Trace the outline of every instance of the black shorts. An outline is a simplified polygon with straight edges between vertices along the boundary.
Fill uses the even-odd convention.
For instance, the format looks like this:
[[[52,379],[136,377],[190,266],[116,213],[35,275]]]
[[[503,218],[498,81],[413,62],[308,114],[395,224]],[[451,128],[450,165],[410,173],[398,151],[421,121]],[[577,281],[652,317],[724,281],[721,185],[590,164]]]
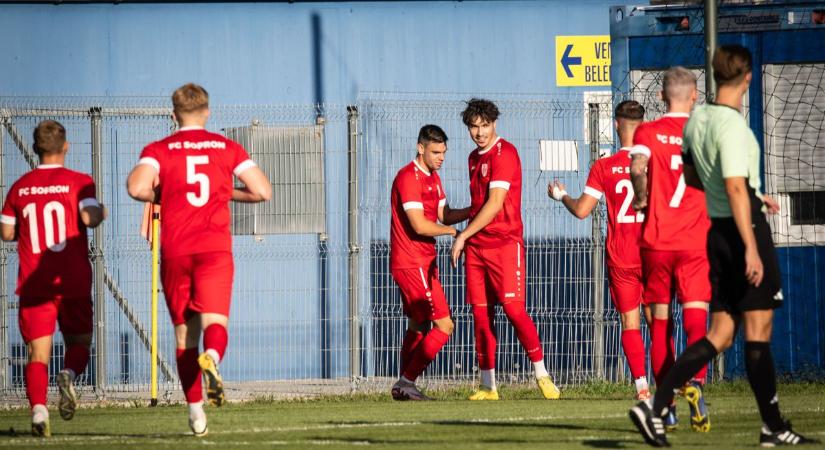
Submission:
[[[710,268],[710,279],[712,287],[712,296],[710,308],[712,312],[726,311],[732,314],[738,314],[745,311],[775,309],[782,305],[781,280],[778,263],[769,225],[762,213],[757,212],[751,215],[758,250],[764,269],[763,279],[758,288],[748,283],[745,272],[745,247],[733,218],[712,218],[707,243]]]

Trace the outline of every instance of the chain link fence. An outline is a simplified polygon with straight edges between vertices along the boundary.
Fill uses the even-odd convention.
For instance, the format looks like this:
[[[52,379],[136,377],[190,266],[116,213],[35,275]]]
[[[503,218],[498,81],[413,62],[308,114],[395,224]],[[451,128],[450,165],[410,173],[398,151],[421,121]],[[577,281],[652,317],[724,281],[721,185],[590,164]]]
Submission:
[[[414,157],[417,133],[422,124],[438,123],[449,135],[447,160],[440,173],[451,205],[458,207],[470,204],[466,159],[473,146],[459,117],[469,95],[366,93],[354,105],[212,105],[209,128],[240,140],[271,177],[276,204],[250,209],[234,207],[233,242],[236,265],[229,350],[221,368],[232,397],[299,395],[384,389],[398,376],[398,354],[406,325],[399,294],[389,272],[389,190],[396,172]],[[621,351],[619,320],[608,299],[603,269],[603,210],[581,222],[546,196],[546,184],[554,178],[562,180],[574,194],[582,191],[588,168],[612,140],[610,95],[589,106],[581,94],[558,96],[488,95],[502,110],[498,133],[519,148],[523,167],[523,206],[527,263],[527,309],[539,328],[549,370],[563,386],[595,380],[623,381],[627,376]],[[38,121],[49,118],[65,124],[71,146],[66,166],[94,175],[102,202],[109,208],[109,219],[92,235],[90,252],[96,272],[94,291],[96,333],[90,367],[80,380],[81,391],[95,398],[147,398],[150,379],[151,256],[147,242],[139,235],[144,206],[128,198],[124,182],[144,145],[175,131],[167,98],[63,98],[37,99],[0,97],[1,186],[4,190],[37,162],[31,150],[31,134]],[[425,384],[472,383],[477,374],[470,309],[466,304],[463,269],[451,269],[448,259],[449,239],[439,238],[437,245],[443,283],[456,323],[455,334],[425,375]],[[0,387],[4,398],[24,399],[23,376],[25,349],[17,328],[15,244],[0,246],[2,344],[0,348]],[[498,370],[504,382],[523,382],[530,377],[530,364],[503,312],[497,315],[499,343]],[[178,399],[173,333],[161,295],[159,310],[159,355],[161,396]],[[542,172],[540,165],[541,141],[572,146],[577,156],[578,171]],[[50,366],[53,374],[62,366],[62,341],[58,333]],[[293,220],[297,213],[308,220]]]

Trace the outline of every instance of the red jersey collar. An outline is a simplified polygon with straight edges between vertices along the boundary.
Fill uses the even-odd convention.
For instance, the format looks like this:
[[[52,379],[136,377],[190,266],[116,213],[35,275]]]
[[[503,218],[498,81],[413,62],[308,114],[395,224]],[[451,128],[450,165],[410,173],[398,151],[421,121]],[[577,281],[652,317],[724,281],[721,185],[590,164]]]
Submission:
[[[417,168],[425,174],[425,175],[430,176],[431,174],[429,171],[422,167],[418,164],[417,159],[414,159],[412,162]]]
[[[479,150],[477,154],[482,155],[486,153],[490,150],[497,144],[498,144],[501,139],[502,139],[501,136],[497,136],[497,139],[487,148],[483,150]]]

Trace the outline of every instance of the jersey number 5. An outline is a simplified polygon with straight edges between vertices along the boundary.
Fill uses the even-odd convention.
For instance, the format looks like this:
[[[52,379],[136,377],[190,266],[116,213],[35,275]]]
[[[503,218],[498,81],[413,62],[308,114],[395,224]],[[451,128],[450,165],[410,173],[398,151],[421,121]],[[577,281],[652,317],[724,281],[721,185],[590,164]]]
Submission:
[[[641,211],[634,214],[628,214],[630,209],[634,193],[631,181],[627,179],[622,179],[616,185],[616,193],[619,194],[626,193],[625,197],[619,210],[617,219],[618,223],[640,223],[644,221],[644,215]]]
[[[65,208],[59,201],[50,201],[43,207],[43,224],[45,235],[45,240],[48,250],[55,252],[60,252],[64,250],[66,246],[66,233]],[[35,203],[29,203],[22,209],[23,217],[28,219],[29,235],[33,254],[39,254],[42,252],[38,230],[37,208]],[[57,226],[57,240],[55,240],[55,217]]]
[[[196,207],[202,207],[209,201],[210,181],[207,175],[196,171],[198,165],[209,164],[209,157],[206,155],[200,155],[198,156],[187,156],[186,162],[187,172],[186,178],[188,184],[193,185],[197,184],[199,187],[199,192],[196,194],[190,191],[186,195],[187,201],[192,205]]]

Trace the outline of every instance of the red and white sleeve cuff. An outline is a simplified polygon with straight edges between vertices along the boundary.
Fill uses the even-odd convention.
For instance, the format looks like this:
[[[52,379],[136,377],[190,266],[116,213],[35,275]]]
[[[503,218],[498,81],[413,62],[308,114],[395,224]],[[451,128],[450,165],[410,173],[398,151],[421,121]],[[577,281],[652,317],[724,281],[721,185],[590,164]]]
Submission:
[[[491,181],[489,185],[489,189],[497,188],[501,188],[507,190],[509,190],[510,186],[510,182],[499,180],[493,180],[495,181]]]
[[[630,150],[630,154],[631,156],[636,154],[643,155],[649,158],[650,158],[651,154],[651,153],[650,149],[646,146],[641,144],[638,144],[633,146]]]
[[[89,207],[100,207],[100,205],[96,198],[89,197],[91,198],[86,198],[81,200],[79,203],[79,209],[83,209]]]
[[[143,157],[138,161],[138,165],[145,164],[143,165],[148,165],[152,167],[157,171],[159,172],[160,170],[160,165],[158,161],[154,158],[150,157]]]
[[[406,202],[402,204],[404,211],[410,210],[413,209],[424,209],[423,204],[422,202]]]
[[[440,208],[445,206],[447,202],[446,198],[439,200],[438,207]]]
[[[16,219],[14,216],[10,216],[3,214],[4,215],[0,215],[0,223],[1,223],[9,225],[15,225],[16,223]]]
[[[233,172],[236,177],[239,176],[245,171],[250,168],[255,167],[257,166],[255,162],[250,159],[244,161],[239,164],[234,168]]]
[[[586,194],[598,200],[600,200],[603,195],[603,192],[589,186],[585,186],[584,190],[584,194]]]

